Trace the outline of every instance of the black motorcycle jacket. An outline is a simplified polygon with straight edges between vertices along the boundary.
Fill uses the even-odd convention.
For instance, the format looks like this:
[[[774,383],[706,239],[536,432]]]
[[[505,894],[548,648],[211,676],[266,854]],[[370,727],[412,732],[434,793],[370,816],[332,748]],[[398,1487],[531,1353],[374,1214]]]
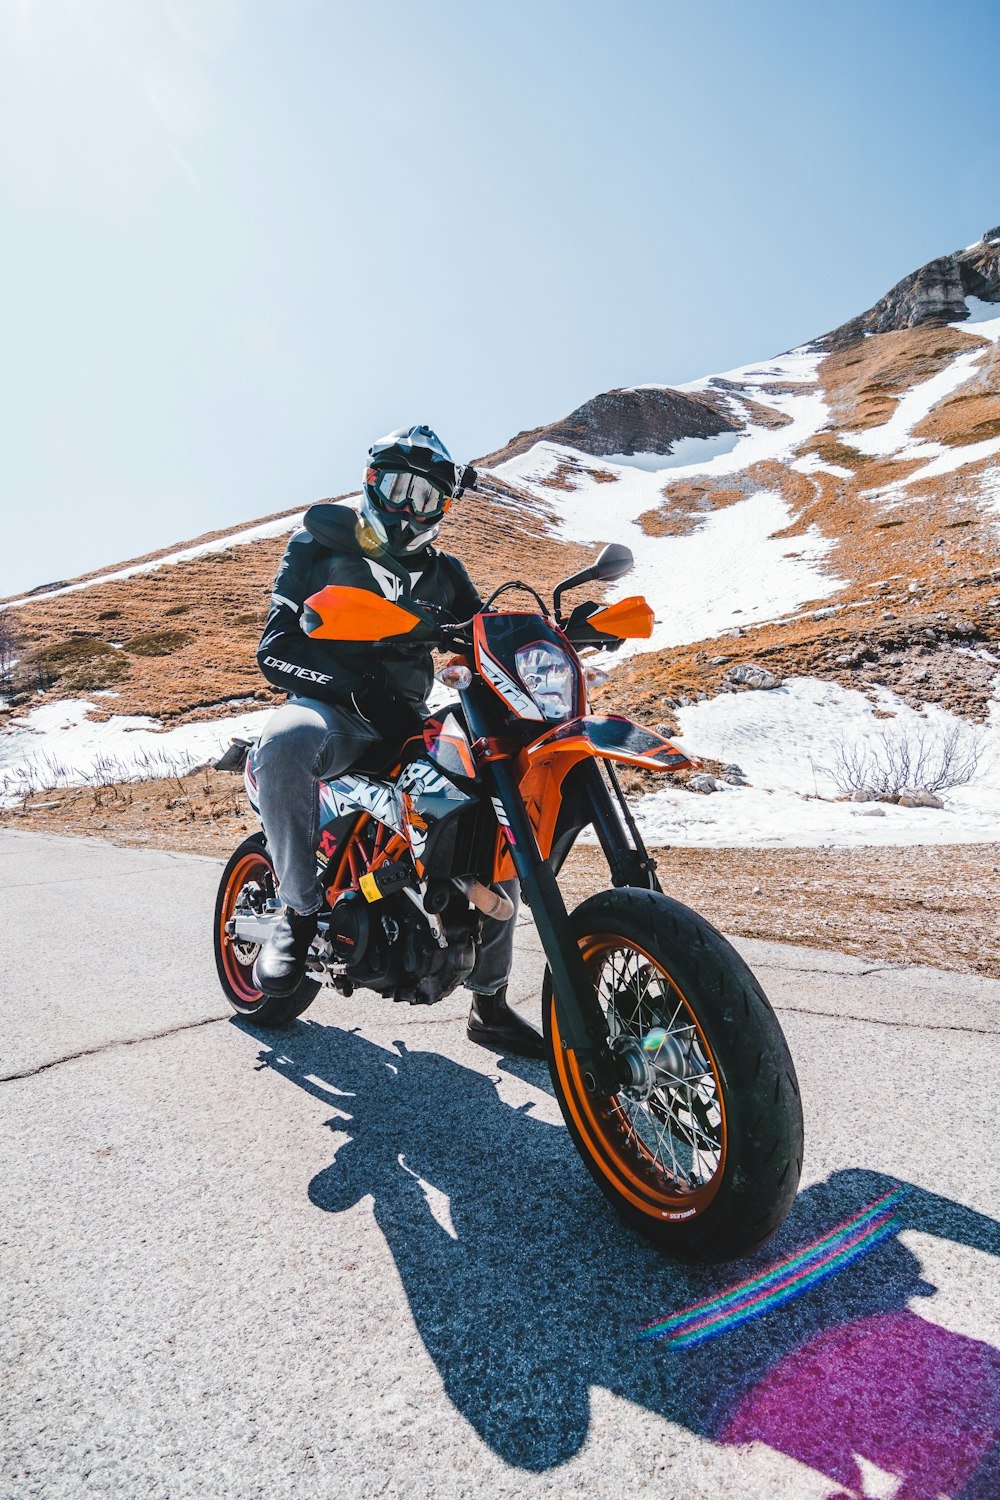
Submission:
[[[269,683],[289,693],[349,707],[352,690],[375,684],[388,695],[420,711],[433,682],[433,664],[429,649],[422,645],[315,640],[301,630],[304,600],[330,584],[346,585],[378,593],[405,606],[406,598],[447,608],[458,620],[467,620],[482,607],[480,599],[461,561],[429,546],[411,555],[403,562],[382,551],[368,551],[362,546],[357,512],[341,503],[320,503],[307,510],[303,525],[290,539],[278,571],[257,656],[258,664]]]

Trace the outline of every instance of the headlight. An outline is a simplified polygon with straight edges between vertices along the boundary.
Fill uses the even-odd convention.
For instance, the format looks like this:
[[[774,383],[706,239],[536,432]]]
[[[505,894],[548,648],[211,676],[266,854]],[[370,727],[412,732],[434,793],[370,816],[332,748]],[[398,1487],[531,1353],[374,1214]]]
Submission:
[[[577,671],[575,663],[569,654],[551,642],[540,642],[521,648],[516,652],[515,661],[521,681],[545,720],[558,721],[571,717],[574,713],[577,684]]]

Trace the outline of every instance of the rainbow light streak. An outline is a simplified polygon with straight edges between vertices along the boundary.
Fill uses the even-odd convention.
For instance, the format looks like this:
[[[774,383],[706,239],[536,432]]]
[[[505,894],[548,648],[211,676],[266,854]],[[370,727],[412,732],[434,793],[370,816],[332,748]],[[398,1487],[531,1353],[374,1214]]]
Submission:
[[[747,1280],[721,1294],[643,1328],[637,1336],[644,1340],[666,1335],[674,1347],[690,1347],[744,1323],[799,1295],[848,1265],[895,1233],[902,1226],[894,1211],[909,1190],[905,1187],[893,1190],[819,1240],[759,1276]]]

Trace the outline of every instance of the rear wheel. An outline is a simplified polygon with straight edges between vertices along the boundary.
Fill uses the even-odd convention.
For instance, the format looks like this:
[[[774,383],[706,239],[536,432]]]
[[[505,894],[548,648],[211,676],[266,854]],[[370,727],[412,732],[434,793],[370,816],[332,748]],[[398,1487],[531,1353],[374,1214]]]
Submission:
[[[270,997],[253,985],[253,965],[260,950],[260,944],[241,942],[226,931],[227,923],[239,912],[250,914],[263,910],[264,904],[275,897],[275,876],[264,837],[258,834],[246,839],[236,850],[225,867],[219,886],[214,920],[214,948],[217,971],[224,991],[233,1009],[263,1027],[279,1027],[288,1024],[303,1012],[319,992],[321,985],[311,978],[304,978],[296,990],[288,997]]]
[[[751,1252],[784,1222],[795,1196],[802,1163],[802,1113],[794,1067],[776,1017],[750,970],[729,943],[699,914],[658,893],[622,888],[592,897],[572,914],[573,928],[608,1022],[613,1049],[629,1057],[635,1084],[609,1098],[588,1094],[576,1056],[562,1046],[550,979],[546,973],[543,1014],[550,1073],[566,1124],[591,1175],[624,1219],[659,1247],[682,1258],[705,1261],[731,1259]]]

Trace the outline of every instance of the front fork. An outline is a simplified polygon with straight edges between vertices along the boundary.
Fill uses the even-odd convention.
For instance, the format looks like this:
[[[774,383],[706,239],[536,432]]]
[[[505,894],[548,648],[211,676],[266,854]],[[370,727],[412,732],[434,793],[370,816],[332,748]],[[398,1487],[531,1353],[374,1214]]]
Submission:
[[[511,757],[517,751],[496,738],[489,707],[477,683],[460,695],[480,772],[488,782],[491,776],[495,790],[494,803],[526,904],[531,910],[549,964],[562,1047],[575,1052],[587,1089],[594,1094],[612,1095],[635,1080],[626,1061],[611,1051],[608,1025],[577,943],[557,879],[547,859],[541,854],[520,790],[519,779]],[[584,823],[592,821],[609,864],[614,885],[659,889],[654,867],[611,769],[621,816],[596,763],[584,765],[579,789]]]
[[[608,863],[613,886],[630,886],[657,891],[661,889],[656,874],[656,867],[646,848],[620,785],[612,761],[604,762],[607,775],[615,794],[614,799],[595,757],[580,764],[573,774],[577,779],[576,795],[584,804]]]
[[[490,759],[489,768],[503,815],[500,819],[521,888],[522,897],[531,910],[549,964],[562,1047],[575,1052],[588,1090],[601,1094],[615,1094],[629,1079],[620,1062],[610,1051],[608,1026],[575,938],[566,907],[554,873],[540,851],[520,793],[518,782],[510,759]]]

